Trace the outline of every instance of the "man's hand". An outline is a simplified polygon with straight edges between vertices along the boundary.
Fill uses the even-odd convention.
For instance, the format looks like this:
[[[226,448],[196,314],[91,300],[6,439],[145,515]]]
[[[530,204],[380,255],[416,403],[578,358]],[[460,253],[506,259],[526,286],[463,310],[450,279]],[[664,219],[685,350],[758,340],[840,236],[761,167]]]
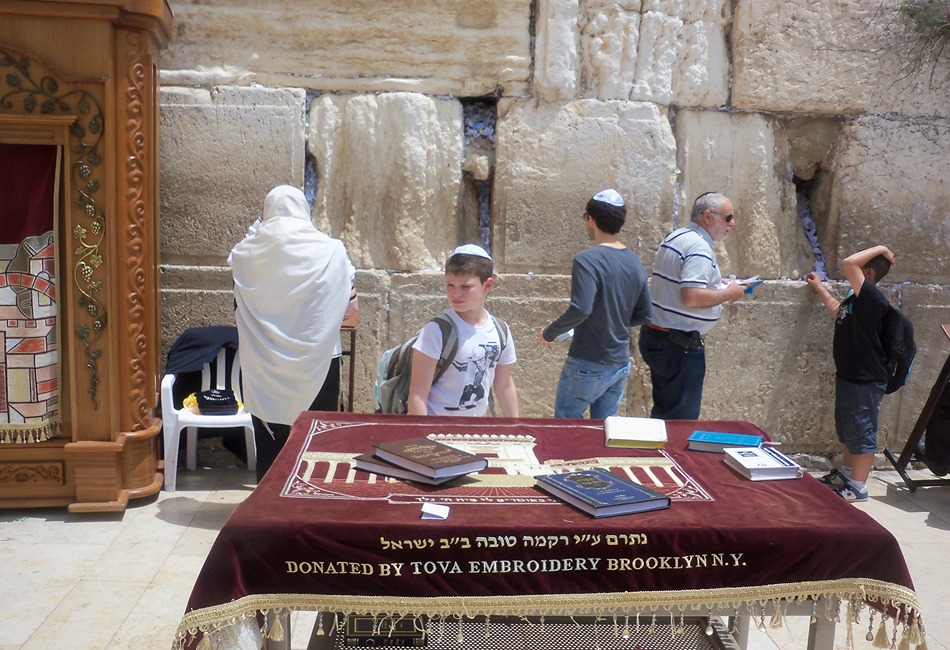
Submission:
[[[823,286],[823,282],[818,274],[814,272],[809,272],[805,277],[806,282],[811,288],[817,292],[820,292],[821,287]]]
[[[735,281],[731,281],[725,288],[719,290],[723,292],[723,302],[735,302],[741,299],[745,294],[746,286]]]
[[[544,349],[552,349],[551,343],[544,339],[543,332],[543,328],[538,330],[537,337],[539,342]]]

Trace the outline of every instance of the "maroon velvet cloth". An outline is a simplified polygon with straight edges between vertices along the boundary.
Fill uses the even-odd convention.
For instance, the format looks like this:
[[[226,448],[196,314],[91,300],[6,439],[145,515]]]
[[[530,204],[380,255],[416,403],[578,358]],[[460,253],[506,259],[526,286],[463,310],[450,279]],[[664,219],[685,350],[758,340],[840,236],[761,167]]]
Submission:
[[[0,203],[0,244],[18,244],[29,236],[41,235],[53,229],[53,224],[57,146],[14,144],[0,144],[0,195],[3,199]]]
[[[898,544],[888,531],[807,474],[800,480],[750,482],[725,467],[722,454],[686,451],[686,437],[695,429],[763,434],[748,422],[669,421],[665,454],[709,496],[697,498],[674,499],[670,509],[601,519],[594,519],[527,486],[509,491],[499,503],[486,488],[487,501],[471,496],[471,489],[388,483],[398,494],[387,497],[360,491],[370,476],[363,472],[332,471],[333,482],[310,479],[312,499],[300,487],[301,471],[310,466],[303,455],[319,450],[354,455],[370,451],[374,442],[447,432],[536,437],[534,452],[541,461],[660,455],[655,450],[605,448],[601,421],[434,418],[335,413],[302,413],[285,448],[253,494],[235,509],[214,543],[188,604],[188,611],[225,603],[247,595],[288,593],[433,597],[631,592],[740,587],[849,578],[875,579],[914,589]],[[471,562],[499,560],[561,560],[585,558],[589,564],[569,571],[473,572]],[[457,489],[447,520],[421,520],[419,500],[438,500],[445,490]],[[341,573],[289,571],[290,563],[351,562]],[[608,570],[610,562],[657,563],[654,569]],[[687,568],[685,558],[706,557],[707,566]],[[635,543],[615,543],[632,534],[646,535]],[[541,547],[538,536],[553,536],[559,542]],[[492,547],[476,541],[481,538],[508,541]],[[379,575],[383,565],[390,566],[390,575]],[[403,565],[395,577],[393,563]],[[595,570],[591,558],[601,558]]]

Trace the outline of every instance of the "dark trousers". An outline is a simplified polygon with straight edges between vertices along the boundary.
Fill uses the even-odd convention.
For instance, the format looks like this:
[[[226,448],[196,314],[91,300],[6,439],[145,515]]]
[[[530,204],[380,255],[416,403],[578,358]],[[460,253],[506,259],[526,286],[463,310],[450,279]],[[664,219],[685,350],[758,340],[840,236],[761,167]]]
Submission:
[[[651,370],[653,404],[650,417],[662,419],[699,419],[705,372],[706,368],[704,350],[702,346],[689,349],[673,341],[663,333],[646,326],[641,327],[638,345],[641,355]]]
[[[291,425],[277,423],[266,423],[252,414],[254,429],[257,458],[256,466],[257,480],[260,481],[269,469],[287,441],[291,429]],[[317,396],[315,397],[308,410],[313,411],[340,411],[340,358],[336,357],[331,362],[327,377]]]

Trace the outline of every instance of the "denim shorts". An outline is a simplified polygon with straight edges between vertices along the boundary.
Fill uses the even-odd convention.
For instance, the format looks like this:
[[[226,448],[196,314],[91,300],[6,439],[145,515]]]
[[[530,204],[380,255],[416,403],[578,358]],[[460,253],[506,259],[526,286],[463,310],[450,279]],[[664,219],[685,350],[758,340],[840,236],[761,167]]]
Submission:
[[[875,454],[878,449],[878,420],[882,398],[886,387],[886,383],[857,384],[836,378],[835,413],[836,432],[839,440],[852,455]]]

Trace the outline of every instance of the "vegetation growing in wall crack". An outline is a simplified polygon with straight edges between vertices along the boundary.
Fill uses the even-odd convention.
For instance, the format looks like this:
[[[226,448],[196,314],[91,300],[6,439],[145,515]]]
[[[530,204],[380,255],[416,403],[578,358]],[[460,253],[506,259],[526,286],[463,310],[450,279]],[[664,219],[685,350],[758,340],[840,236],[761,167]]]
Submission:
[[[900,5],[900,13],[910,25],[914,34],[914,39],[908,43],[908,63],[905,68],[906,74],[914,74],[924,70],[929,66],[929,73],[931,84],[938,66],[950,60],[950,50],[947,45],[950,41],[950,0],[903,0]]]

